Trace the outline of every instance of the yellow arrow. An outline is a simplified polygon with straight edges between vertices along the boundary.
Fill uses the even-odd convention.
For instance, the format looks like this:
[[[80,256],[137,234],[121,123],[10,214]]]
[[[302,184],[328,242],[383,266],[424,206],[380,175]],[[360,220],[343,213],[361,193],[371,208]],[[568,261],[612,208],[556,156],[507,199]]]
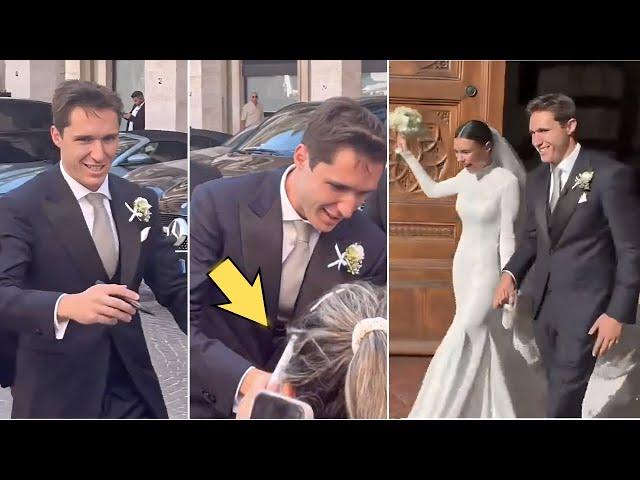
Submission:
[[[229,301],[229,303],[217,305],[217,307],[224,309],[249,320],[253,321],[266,327],[268,325],[260,274],[259,270],[252,285],[238,268],[230,257],[228,257],[219,263],[210,271],[208,275],[211,279],[222,291]]]

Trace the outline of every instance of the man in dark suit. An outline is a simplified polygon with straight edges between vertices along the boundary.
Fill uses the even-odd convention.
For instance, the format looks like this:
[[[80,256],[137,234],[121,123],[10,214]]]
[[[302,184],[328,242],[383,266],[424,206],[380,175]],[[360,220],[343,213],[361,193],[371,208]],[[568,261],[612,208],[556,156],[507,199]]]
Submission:
[[[145,101],[143,93],[140,91],[134,91],[131,96],[134,104],[129,113],[123,114],[123,118],[127,119],[126,131],[143,130],[145,129]]]
[[[529,268],[535,264],[533,283],[534,330],[549,382],[547,412],[549,417],[580,417],[584,395],[598,355],[602,355],[618,341],[622,332],[621,323],[635,323],[640,287],[640,223],[636,220],[640,206],[635,176],[631,168],[595,152],[582,148],[576,140],[575,104],[571,98],[561,94],[548,94],[532,100],[527,107],[532,143],[539,153],[543,164],[530,173],[527,182],[526,202],[527,212],[526,225],[514,254],[506,266],[494,299],[495,308],[504,305],[514,293],[515,287],[521,284]]]
[[[194,190],[191,206],[191,385],[191,418],[232,417],[241,401],[251,401],[256,392],[265,388],[284,348],[287,324],[336,284],[357,280],[368,280],[380,284],[386,284],[386,236],[358,208],[376,188],[386,162],[386,129],[375,116],[352,100],[345,98],[334,98],[326,101],[313,113],[300,145],[295,150],[292,164],[289,168],[204,183]],[[260,269],[268,322],[267,327],[213,307],[226,302],[224,296],[207,276],[213,266],[229,256],[248,279],[253,279]],[[357,243],[364,249],[361,267],[353,269],[337,261],[338,253]]]
[[[167,418],[167,412],[158,380],[152,366],[138,312],[127,302],[139,300],[138,290],[142,280],[150,286],[159,302],[170,310],[182,330],[186,332],[186,283],[170,241],[162,232],[155,193],[108,173],[118,145],[119,114],[123,103],[113,91],[93,83],[74,80],[62,83],[56,90],[52,103],[53,113],[52,139],[61,151],[61,163],[6,195],[0,201],[0,328],[13,331],[16,348],[7,352],[11,342],[2,342],[4,359],[12,359],[12,364],[0,366],[12,380],[13,418]]]

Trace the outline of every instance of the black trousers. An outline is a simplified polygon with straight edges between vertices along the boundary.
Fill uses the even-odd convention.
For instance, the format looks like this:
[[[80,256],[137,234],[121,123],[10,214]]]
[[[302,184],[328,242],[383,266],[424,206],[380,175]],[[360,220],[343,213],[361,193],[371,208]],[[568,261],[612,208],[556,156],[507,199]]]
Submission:
[[[547,416],[554,418],[580,418],[582,414],[582,405],[590,377],[597,359],[592,354],[592,350],[595,343],[595,337],[587,334],[592,325],[585,322],[580,323],[572,322],[561,312],[566,312],[567,307],[566,300],[553,292],[546,295],[538,317],[534,323],[534,332],[546,371],[548,383]]]
[[[112,342],[111,346],[109,370],[106,389],[104,394],[101,412],[101,418],[110,419],[132,419],[155,418],[153,412],[149,407],[147,403],[138,391],[123,363],[117,349]]]

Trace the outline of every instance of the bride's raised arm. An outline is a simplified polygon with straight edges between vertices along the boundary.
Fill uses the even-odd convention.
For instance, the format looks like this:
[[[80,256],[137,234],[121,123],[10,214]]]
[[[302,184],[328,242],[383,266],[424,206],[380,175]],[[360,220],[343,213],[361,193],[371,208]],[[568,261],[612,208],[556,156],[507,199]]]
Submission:
[[[416,178],[422,190],[428,197],[435,198],[457,195],[459,187],[459,175],[455,177],[438,182],[433,180],[415,157],[412,152],[401,146],[395,151],[404,159]]]

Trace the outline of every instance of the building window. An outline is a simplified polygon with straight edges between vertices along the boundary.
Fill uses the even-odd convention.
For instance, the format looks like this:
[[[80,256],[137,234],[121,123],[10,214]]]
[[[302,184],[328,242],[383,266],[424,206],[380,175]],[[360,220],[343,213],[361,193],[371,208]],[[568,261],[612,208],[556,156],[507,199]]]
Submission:
[[[362,96],[386,96],[387,94],[388,83],[387,64],[386,60],[362,60],[362,71],[361,80]]]
[[[299,92],[296,60],[244,60],[242,64],[243,75],[245,82],[245,95],[244,102],[247,102],[252,91],[256,91],[263,106],[266,117],[285,106],[299,101]]]

